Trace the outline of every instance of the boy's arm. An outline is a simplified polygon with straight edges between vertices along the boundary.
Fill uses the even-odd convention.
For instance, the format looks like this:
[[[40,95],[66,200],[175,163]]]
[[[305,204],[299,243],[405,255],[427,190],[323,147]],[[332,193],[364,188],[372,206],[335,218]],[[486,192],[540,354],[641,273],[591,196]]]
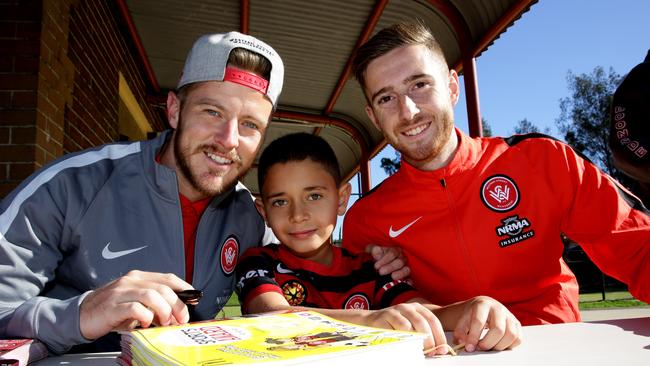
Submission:
[[[465,349],[470,352],[477,350],[501,350],[513,348],[519,345],[522,339],[521,324],[511,312],[503,305],[497,301],[487,296],[478,296],[471,299],[444,306],[435,305],[422,298],[414,298],[409,301],[420,303],[438,317],[444,329],[453,331],[454,343],[465,344]],[[484,329],[488,330],[481,339]]]

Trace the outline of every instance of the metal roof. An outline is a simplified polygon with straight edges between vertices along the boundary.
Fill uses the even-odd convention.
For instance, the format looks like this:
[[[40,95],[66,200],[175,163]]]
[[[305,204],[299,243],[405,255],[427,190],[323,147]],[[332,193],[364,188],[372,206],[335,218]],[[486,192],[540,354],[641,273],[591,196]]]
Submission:
[[[202,34],[238,30],[256,36],[273,46],[281,56],[285,64],[285,82],[278,109],[269,128],[265,144],[282,135],[294,132],[317,133],[330,143],[336,152],[344,176],[350,178],[359,168],[359,162],[374,154],[385,144],[381,133],[375,129],[364,112],[365,100],[357,83],[349,73],[349,61],[358,44],[382,28],[400,20],[419,18],[431,28],[445,51],[449,64],[460,70],[462,55],[477,56],[537,0],[345,0],[323,0],[311,1],[289,0],[256,1],[156,0],[118,0],[127,21],[134,25],[133,40],[141,45],[141,61],[151,74],[150,81],[156,97],[175,87],[187,53],[195,39]],[[256,168],[244,178],[244,183],[256,194]]]

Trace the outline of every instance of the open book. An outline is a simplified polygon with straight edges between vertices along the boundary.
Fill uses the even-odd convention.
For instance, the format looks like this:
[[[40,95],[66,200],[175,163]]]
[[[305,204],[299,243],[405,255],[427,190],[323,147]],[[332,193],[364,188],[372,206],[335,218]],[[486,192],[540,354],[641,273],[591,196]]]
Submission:
[[[0,339],[0,366],[23,366],[46,357],[48,354],[47,348],[44,344],[37,340],[31,339]]]
[[[418,333],[397,331],[362,326],[339,321],[312,311],[299,311],[232,319],[199,322],[176,326],[160,327],[136,330],[122,333],[122,353],[117,360],[123,365],[298,365],[335,365],[388,364],[417,365],[424,362],[423,347],[424,335]]]

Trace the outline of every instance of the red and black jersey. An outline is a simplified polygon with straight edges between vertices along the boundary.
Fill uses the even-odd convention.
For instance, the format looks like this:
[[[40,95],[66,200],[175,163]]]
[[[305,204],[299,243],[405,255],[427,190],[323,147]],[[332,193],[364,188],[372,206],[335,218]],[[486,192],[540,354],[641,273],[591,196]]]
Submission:
[[[435,304],[445,305],[480,295],[490,296],[507,306],[523,324],[534,324],[579,321],[578,285],[575,277],[561,257],[564,249],[561,233],[579,243],[592,260],[606,273],[628,284],[632,294],[641,300],[650,301],[650,218],[647,210],[637,199],[588,161],[582,158],[567,145],[542,135],[471,139],[458,130],[459,148],[449,165],[436,171],[421,171],[403,161],[401,169],[355,203],[345,216],[343,246],[354,252],[362,251],[367,244],[402,247],[408,260],[414,285],[425,298]]]
[[[290,305],[332,309],[379,309],[420,297],[416,290],[406,281],[395,281],[388,275],[380,276],[374,268],[374,262],[368,254],[353,255],[346,250],[338,247],[333,247],[333,258],[330,266],[324,265],[297,257],[282,245],[271,244],[264,247],[251,248],[245,252],[237,266],[237,283],[236,290],[243,310],[246,311],[248,301],[260,294],[273,291],[283,294]]]

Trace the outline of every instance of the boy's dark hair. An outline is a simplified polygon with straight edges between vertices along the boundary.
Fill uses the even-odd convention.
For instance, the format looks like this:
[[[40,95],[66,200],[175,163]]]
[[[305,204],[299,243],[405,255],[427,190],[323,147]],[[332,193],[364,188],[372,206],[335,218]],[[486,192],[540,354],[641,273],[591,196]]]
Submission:
[[[341,176],[337,159],[333,150],[327,142],[322,138],[318,136],[306,133],[294,133],[279,138],[271,142],[264,150],[259,160],[258,169],[258,186],[260,193],[262,193],[265,179],[270,168],[275,164],[284,163],[309,159],[321,165],[333,178],[337,186],[341,183]]]
[[[434,55],[437,54],[441,56],[442,60],[445,60],[444,53],[440,45],[431,32],[421,21],[405,21],[390,26],[381,30],[377,33],[358,49],[353,61],[353,73],[364,91],[364,96],[366,87],[365,78],[365,72],[369,63],[375,59],[384,55],[397,48],[408,45],[425,45]]]

